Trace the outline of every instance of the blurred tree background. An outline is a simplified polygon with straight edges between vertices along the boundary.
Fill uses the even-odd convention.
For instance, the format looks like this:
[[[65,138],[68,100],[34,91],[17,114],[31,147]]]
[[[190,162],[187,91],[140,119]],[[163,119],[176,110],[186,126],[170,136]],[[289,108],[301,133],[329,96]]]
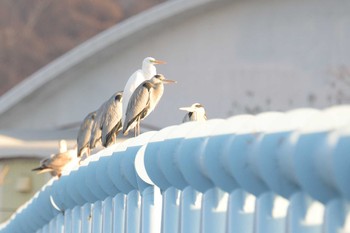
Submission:
[[[104,0],[100,1],[94,0],[2,0],[0,3],[0,96],[12,87],[33,73],[37,70],[84,41],[104,30],[129,17],[155,5],[165,1],[166,0]]]

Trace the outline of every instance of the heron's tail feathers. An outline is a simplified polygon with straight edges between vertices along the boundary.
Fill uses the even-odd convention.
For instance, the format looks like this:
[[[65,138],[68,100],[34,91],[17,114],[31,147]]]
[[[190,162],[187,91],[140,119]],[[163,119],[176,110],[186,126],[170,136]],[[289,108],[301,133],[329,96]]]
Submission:
[[[101,141],[101,136],[97,138],[92,138],[94,139],[90,140],[90,149],[91,149],[95,148],[97,143],[100,141]]]
[[[106,136],[105,140],[102,143],[103,146],[106,147],[107,147],[113,143],[119,132],[120,131],[122,130],[122,121],[120,120],[112,129]]]
[[[77,156],[78,158],[82,156],[84,154],[88,156],[90,156],[90,148],[89,144],[85,145],[84,147],[80,148],[78,152],[77,151]]]

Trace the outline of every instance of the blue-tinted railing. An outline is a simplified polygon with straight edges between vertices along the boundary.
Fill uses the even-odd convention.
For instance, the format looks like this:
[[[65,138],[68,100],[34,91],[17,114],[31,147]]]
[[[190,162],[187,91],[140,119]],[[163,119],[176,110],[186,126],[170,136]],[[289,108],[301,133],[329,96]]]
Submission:
[[[52,180],[27,203],[14,214],[10,220],[2,225],[0,232],[42,232],[167,232],[252,232],[350,232],[350,106],[337,106],[322,111],[311,109],[300,109],[284,113],[274,112],[263,113],[255,116],[247,115],[236,116],[226,119],[216,119],[205,122],[194,122],[168,127],[156,132],[152,131],[113,146],[90,157],[88,162],[58,180]]]

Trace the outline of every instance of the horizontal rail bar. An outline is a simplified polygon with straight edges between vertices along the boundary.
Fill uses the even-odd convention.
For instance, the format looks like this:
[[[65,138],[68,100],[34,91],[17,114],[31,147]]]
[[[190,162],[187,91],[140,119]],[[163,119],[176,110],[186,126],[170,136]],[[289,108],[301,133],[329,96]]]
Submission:
[[[161,130],[148,132],[119,144],[114,145],[93,155],[76,170],[64,175],[59,179],[52,179],[40,191],[1,226],[0,232],[98,232],[103,230],[107,232],[153,232],[214,232],[254,232],[305,232],[321,232],[322,228],[329,232],[336,232],[335,229],[350,230],[350,184],[350,106],[336,106],[321,111],[313,109],[298,109],[284,113],[278,112],[268,112],[256,115],[240,115],[225,119],[215,119],[204,122],[191,122],[168,127]]]

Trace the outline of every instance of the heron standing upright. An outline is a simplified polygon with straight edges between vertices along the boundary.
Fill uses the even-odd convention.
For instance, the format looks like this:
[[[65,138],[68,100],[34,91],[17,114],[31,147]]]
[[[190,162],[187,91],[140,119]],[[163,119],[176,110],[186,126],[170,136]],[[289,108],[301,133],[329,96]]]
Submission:
[[[194,121],[206,121],[207,119],[206,113],[204,108],[203,105],[199,104],[200,103],[196,103],[188,107],[181,107],[180,110],[183,110],[189,112],[184,116],[183,121],[183,122]]]
[[[142,69],[140,69],[136,71],[131,75],[126,84],[123,91],[122,110],[122,121],[124,124],[125,120],[125,115],[126,113],[129,100],[136,88],[143,82],[150,79],[155,75],[157,74],[155,65],[158,64],[165,64],[165,62],[160,60],[156,60],[155,58],[151,57],[147,57],[143,60],[142,65]]]
[[[106,102],[104,102],[98,109],[96,112],[96,115],[95,120],[92,126],[90,141],[90,149],[92,149],[96,147],[96,143],[101,140],[102,130],[102,125],[104,121],[106,105]]]
[[[176,83],[172,80],[167,80],[162,74],[158,74],[153,76],[150,80],[145,81],[138,86],[132,95],[129,101],[125,115],[125,120],[123,124],[123,134],[126,136],[131,129],[135,128],[135,136],[140,135],[140,121],[149,115],[154,109],[158,103],[163,94],[164,90],[164,84],[171,83]]]
[[[96,115],[96,111],[89,113],[84,119],[82,123],[78,132],[77,139],[77,156],[80,157],[86,150],[86,153],[89,157],[90,153],[90,141],[92,126],[93,126]]]
[[[123,93],[121,92],[117,92],[107,101],[106,106],[104,120],[102,124],[102,135],[101,139],[103,147],[107,147],[110,145],[115,143],[117,134],[122,128],[122,102],[123,96],[122,98]]]

